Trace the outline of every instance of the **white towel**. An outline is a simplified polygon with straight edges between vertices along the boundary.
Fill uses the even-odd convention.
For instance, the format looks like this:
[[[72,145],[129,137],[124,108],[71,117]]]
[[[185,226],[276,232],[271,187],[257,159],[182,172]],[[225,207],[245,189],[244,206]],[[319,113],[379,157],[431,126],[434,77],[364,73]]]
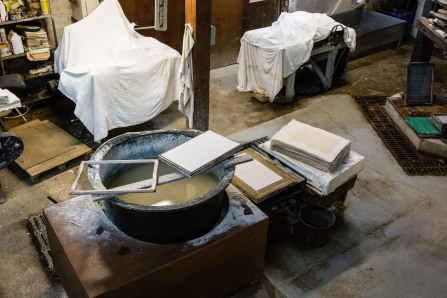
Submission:
[[[0,101],[4,102],[8,101],[8,95],[6,91],[7,90],[4,90],[0,88]]]
[[[193,126],[194,100],[193,62],[192,53],[192,49],[194,46],[193,29],[190,24],[185,24],[185,28],[183,40],[182,54],[180,66],[180,76],[182,85],[178,108],[189,120],[189,127],[192,128]]]

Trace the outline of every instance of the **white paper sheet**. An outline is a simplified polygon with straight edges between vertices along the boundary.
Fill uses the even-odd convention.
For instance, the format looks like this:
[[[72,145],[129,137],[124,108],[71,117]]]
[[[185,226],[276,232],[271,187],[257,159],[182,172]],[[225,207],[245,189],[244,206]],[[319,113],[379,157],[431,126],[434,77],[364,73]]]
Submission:
[[[258,161],[254,160],[249,162],[237,165],[236,167],[235,176],[236,176],[256,191],[258,191],[261,189],[281,180],[282,177]]]

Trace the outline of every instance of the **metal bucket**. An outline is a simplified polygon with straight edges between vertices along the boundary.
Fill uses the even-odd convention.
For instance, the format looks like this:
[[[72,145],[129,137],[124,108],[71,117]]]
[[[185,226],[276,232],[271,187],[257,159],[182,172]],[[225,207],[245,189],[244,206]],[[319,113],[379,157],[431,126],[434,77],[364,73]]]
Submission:
[[[334,214],[328,209],[324,207],[315,205],[309,205],[301,208],[298,213],[299,227],[299,236],[302,242],[310,246],[317,247],[321,246],[327,242],[329,235],[329,231],[332,226],[335,222],[336,218]]]
[[[216,170],[215,175],[220,179],[216,187],[204,195],[185,203],[163,206],[145,206],[126,202],[116,197],[104,200],[105,212],[107,216],[121,231],[139,240],[156,243],[175,243],[195,238],[204,234],[211,230],[221,217],[222,208],[228,203],[225,193],[226,188],[234,176],[235,166],[220,170]],[[179,145],[202,133],[196,130],[168,130],[166,131],[157,131],[129,133],[118,136],[102,144],[93,155],[91,159],[95,161],[157,158],[158,155]],[[91,165],[88,170],[88,178],[93,187],[98,190],[105,189],[103,182],[113,175],[124,165],[120,164],[108,164],[106,165]]]

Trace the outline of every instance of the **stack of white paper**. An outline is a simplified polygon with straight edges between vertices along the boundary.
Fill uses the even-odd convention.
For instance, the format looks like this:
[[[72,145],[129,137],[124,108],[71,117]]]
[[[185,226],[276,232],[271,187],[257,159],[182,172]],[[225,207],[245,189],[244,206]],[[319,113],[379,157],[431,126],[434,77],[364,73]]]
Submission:
[[[202,173],[218,163],[231,156],[236,152],[240,150],[242,146],[238,143],[220,135],[212,131],[208,130],[207,132],[203,133],[180,145],[170,150],[159,155],[159,159],[163,162],[175,168],[182,173],[189,177],[193,177]]]
[[[350,149],[350,141],[339,136],[318,128],[293,120],[292,120],[273,136],[271,140],[272,149],[312,166],[323,171],[330,172],[336,169],[345,159],[349,155]]]
[[[307,186],[314,190],[316,192],[322,195],[327,195],[359,173],[363,166],[364,162],[364,157],[352,150],[343,163],[331,173],[323,171],[292,158],[284,154],[278,152],[271,149],[271,142],[269,141],[262,144],[259,147],[276,158],[307,179]]]

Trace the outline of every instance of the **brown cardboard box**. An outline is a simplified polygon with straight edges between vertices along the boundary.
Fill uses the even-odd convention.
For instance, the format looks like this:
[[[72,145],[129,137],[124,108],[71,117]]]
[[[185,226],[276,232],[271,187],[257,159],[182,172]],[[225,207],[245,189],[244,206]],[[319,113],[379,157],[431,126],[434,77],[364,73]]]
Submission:
[[[37,11],[41,9],[40,1],[32,0],[26,0],[26,6],[32,11]]]

